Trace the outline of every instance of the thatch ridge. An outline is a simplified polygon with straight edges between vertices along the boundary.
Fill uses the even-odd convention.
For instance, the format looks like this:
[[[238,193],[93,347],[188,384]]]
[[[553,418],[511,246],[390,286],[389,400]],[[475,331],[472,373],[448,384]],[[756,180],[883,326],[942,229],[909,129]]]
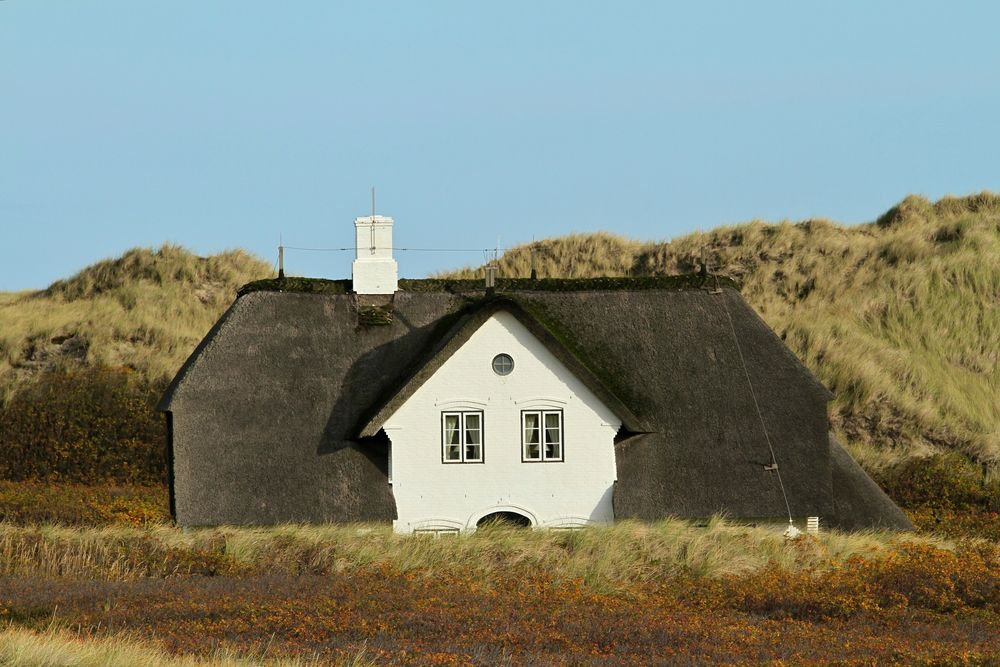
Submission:
[[[246,302],[237,298],[225,311],[191,353],[182,365],[170,383],[156,406],[156,410],[163,412],[169,411],[169,407],[178,389],[186,380],[190,371],[197,361],[220,335],[223,329],[228,323],[233,313],[237,308],[245,306]]]
[[[702,273],[691,273],[666,276],[604,277],[563,279],[497,278],[496,291],[501,293],[512,291],[589,291],[671,289],[696,289],[717,285],[740,289],[738,282],[727,276]],[[256,280],[241,287],[238,291],[238,296],[260,291],[288,292],[322,294],[346,294],[352,291],[352,281],[348,279],[330,279],[299,277],[285,277]],[[398,281],[398,289],[405,292],[434,292],[461,293],[480,292],[484,289],[482,280],[433,278],[419,279],[404,279]]]

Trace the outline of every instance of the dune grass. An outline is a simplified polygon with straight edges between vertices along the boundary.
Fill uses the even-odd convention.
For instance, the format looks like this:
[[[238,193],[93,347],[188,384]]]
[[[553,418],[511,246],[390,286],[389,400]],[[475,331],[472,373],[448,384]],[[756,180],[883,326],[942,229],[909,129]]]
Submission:
[[[270,659],[265,656],[243,656],[229,650],[218,650],[209,656],[170,655],[152,643],[127,634],[97,637],[90,637],[53,626],[45,631],[35,631],[11,625],[0,631],[0,665],[7,667],[245,667],[259,666],[276,667],[303,667],[330,663],[326,661],[290,658]],[[338,667],[360,667],[373,664],[362,652],[353,657],[335,662]]]
[[[706,528],[676,519],[650,524],[630,522],[572,532],[484,529],[474,534],[439,539],[395,535],[387,526],[289,525],[267,528],[226,527],[184,530],[169,526],[80,528],[55,526],[20,527],[0,523],[0,576],[27,577],[66,577],[109,580],[180,576],[192,574],[239,576],[280,572],[290,574],[329,574],[374,567],[390,567],[393,571],[431,576],[458,571],[486,579],[519,571],[552,573],[557,579],[580,580],[597,589],[610,590],[639,583],[661,581],[675,576],[716,577],[745,574],[773,566],[783,570],[820,569],[856,555],[874,556],[900,543],[928,544],[948,550],[953,543],[938,538],[882,532],[844,533],[825,531],[818,536],[788,541],[777,528],[739,526],[715,517]]]
[[[106,260],[85,268],[74,276],[37,292],[0,293],[0,402],[43,369],[75,364],[121,366],[135,369],[151,380],[171,377],[231,301],[240,285],[271,275],[272,267],[242,250],[228,251],[203,259],[175,245],[165,245],[158,249],[132,249],[119,258]]]
[[[830,413],[835,431],[867,469],[876,471],[909,459],[951,450],[960,451],[995,476],[1000,449],[1000,196],[988,192],[961,198],[947,197],[936,202],[912,195],[871,224],[845,226],[821,219],[773,224],[757,221],[691,234],[665,242],[642,243],[603,233],[549,239],[507,251],[499,260],[501,276],[528,277],[533,247],[539,277],[585,277],[597,275],[666,275],[697,270],[703,253],[711,270],[740,280],[744,296],[791,348],[835,394]],[[472,267],[445,275],[457,278],[476,277],[481,269]]]

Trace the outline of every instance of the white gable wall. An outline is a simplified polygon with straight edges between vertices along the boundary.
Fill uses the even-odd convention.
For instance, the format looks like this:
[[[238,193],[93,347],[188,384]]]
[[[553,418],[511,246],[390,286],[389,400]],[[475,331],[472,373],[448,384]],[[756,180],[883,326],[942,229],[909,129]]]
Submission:
[[[398,533],[420,529],[474,529],[479,518],[496,511],[512,511],[527,516],[535,526],[575,526],[613,521],[612,492],[616,474],[613,440],[622,422],[510,313],[500,311],[489,318],[383,425],[391,441],[391,480],[399,517],[393,524]],[[563,412],[563,462],[522,462],[521,410],[560,408]],[[442,463],[442,412],[480,410],[483,414],[483,463]],[[499,377],[490,366],[495,355],[509,353],[515,364],[512,374]]]

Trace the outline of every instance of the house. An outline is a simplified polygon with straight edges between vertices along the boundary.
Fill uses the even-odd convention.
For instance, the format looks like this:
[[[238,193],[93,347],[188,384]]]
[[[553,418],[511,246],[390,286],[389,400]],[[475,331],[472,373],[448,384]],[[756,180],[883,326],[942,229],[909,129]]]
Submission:
[[[182,526],[295,522],[392,522],[397,531],[457,532],[501,516],[533,527],[572,528],[627,518],[653,520],[667,516],[703,519],[720,512],[740,521],[806,524],[811,516],[836,529],[911,528],[908,519],[831,436],[826,407],[832,396],[755,313],[730,280],[703,275],[579,280],[501,279],[487,290],[480,281],[399,280],[392,252],[392,218],[372,216],[355,221],[357,243],[352,280],[275,279],[248,284],[180,370],[159,405],[168,422],[172,514]]]

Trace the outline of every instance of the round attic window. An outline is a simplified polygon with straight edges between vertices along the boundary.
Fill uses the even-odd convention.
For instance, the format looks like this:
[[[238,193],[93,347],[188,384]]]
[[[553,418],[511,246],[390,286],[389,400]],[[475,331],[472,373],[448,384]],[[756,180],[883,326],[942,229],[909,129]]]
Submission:
[[[501,376],[509,375],[513,371],[514,363],[512,357],[504,352],[495,356],[492,361],[492,368],[495,373]]]

